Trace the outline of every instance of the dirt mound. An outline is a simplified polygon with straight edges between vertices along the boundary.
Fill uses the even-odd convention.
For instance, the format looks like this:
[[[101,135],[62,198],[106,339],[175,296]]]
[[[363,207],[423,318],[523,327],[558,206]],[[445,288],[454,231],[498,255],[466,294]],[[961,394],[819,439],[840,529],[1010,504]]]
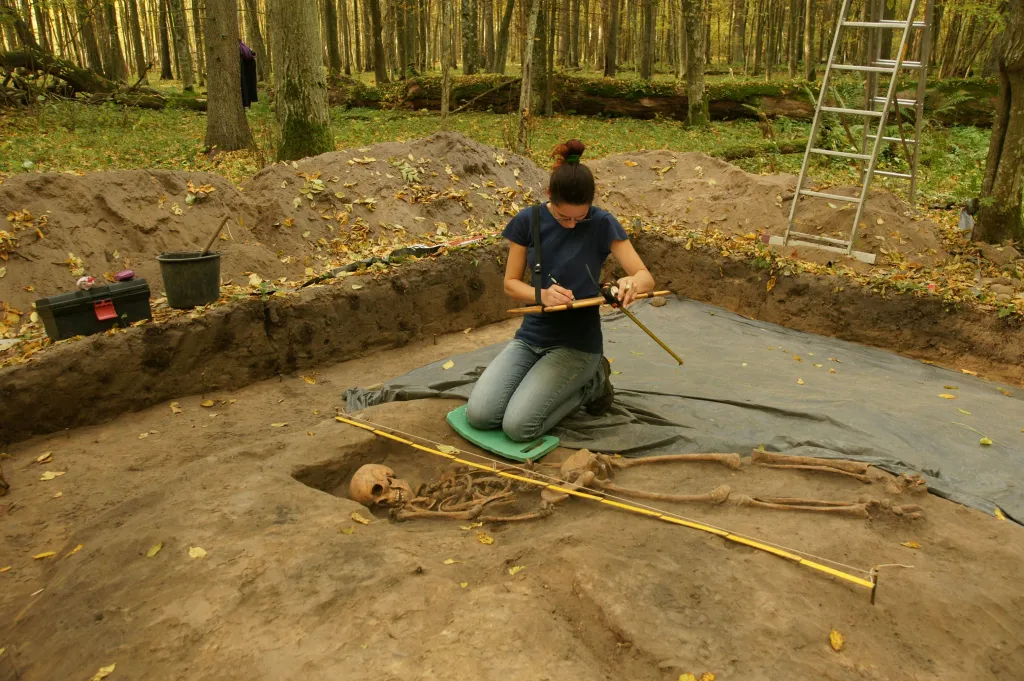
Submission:
[[[715,229],[732,234],[759,233],[784,235],[796,182],[794,175],[753,175],[723,161],[698,153],[677,153],[661,150],[613,155],[590,164],[598,183],[598,203],[625,219],[632,216],[666,218],[678,225],[694,229]],[[914,217],[907,205],[897,197],[884,192],[873,191],[864,212],[856,242],[856,249],[887,256],[891,259],[930,265],[947,255],[939,238],[940,229],[934,223]],[[855,208],[853,203],[817,198],[802,199],[797,215],[798,230],[818,235],[847,239],[852,226]],[[825,189],[829,193],[852,196],[859,190],[853,187]]]
[[[156,256],[163,251],[201,250],[224,215],[234,218],[215,250],[223,251],[222,276],[226,281],[253,270],[264,276],[284,275],[285,270],[272,251],[261,245],[246,226],[255,223],[255,215],[248,201],[225,178],[211,174],[156,170],[140,171],[98,172],[80,175],[50,173],[16,175],[0,183],[0,216],[6,216],[6,223],[0,220],[0,228],[12,235],[16,243],[9,246],[6,274],[0,282],[0,300],[26,313],[37,298],[75,290],[76,279],[84,273],[99,278],[129,268],[150,282],[155,297],[163,288]],[[205,198],[188,205],[189,183],[196,189],[211,189]]]
[[[456,133],[441,133],[418,141],[385,143],[350,151],[334,152],[292,163],[266,167],[240,191],[222,177],[210,174],[154,170],[73,174],[21,174],[0,183],[0,226],[14,241],[0,241],[0,252],[8,256],[0,286],[0,300],[26,314],[37,298],[73,290],[81,273],[99,277],[129,268],[150,282],[155,298],[164,290],[156,257],[160,252],[201,249],[224,215],[233,217],[217,248],[223,253],[222,280],[245,285],[251,272],[265,279],[299,279],[334,265],[389,253],[393,248],[414,243],[438,243],[500,227],[546,185],[546,174],[525,158],[484,146]],[[188,197],[200,188],[209,190],[194,204]]]
[[[305,266],[322,269],[323,263],[385,255],[395,247],[413,242],[432,243],[499,229],[517,212],[538,196],[546,185],[547,175],[526,158],[474,142],[459,133],[439,133],[417,141],[383,143],[363,148],[329,153],[295,162],[279,164],[263,169],[243,188],[260,217],[254,229],[262,241],[287,260],[302,256]]]

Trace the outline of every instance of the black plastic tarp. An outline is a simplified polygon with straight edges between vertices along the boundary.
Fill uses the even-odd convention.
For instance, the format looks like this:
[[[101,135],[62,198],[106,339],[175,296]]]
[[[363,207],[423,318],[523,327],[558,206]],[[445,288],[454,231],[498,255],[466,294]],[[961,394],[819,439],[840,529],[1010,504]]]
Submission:
[[[746,454],[758,447],[787,454],[865,460],[893,473],[920,472],[937,495],[992,513],[996,506],[1016,521],[1024,520],[1024,411],[1018,390],[888,352],[744,318],[714,307],[690,301],[671,300],[660,309],[644,301],[630,309],[686,361],[681,367],[619,311],[604,316],[605,354],[611,359],[616,398],[612,413],[595,418],[582,411],[564,420],[554,432],[566,447],[639,456],[668,453],[735,452]],[[349,389],[345,395],[349,412],[385,402],[436,397],[467,399],[478,375],[503,346],[497,345],[453,357],[454,366],[445,371],[442,360],[389,381],[377,390]]]

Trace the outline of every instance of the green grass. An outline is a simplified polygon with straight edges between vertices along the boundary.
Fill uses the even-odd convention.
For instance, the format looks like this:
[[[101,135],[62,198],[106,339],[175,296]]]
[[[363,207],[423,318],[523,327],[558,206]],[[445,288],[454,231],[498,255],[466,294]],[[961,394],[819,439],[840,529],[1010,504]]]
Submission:
[[[248,115],[258,146],[258,150],[222,154],[211,160],[203,150],[206,115],[181,108],[153,111],[113,106],[91,106],[70,102],[48,102],[30,109],[0,110],[0,172],[81,171],[151,168],[217,172],[240,184],[274,158],[276,132],[273,113],[265,101],[255,104]],[[557,143],[575,137],[587,142],[589,158],[644,149],[666,149],[714,154],[724,148],[763,142],[762,128],[754,121],[715,122],[703,129],[691,129],[679,122],[663,120],[607,119],[572,116],[536,118],[531,140],[531,158],[544,167],[550,163],[549,150]],[[959,200],[978,195],[990,132],[970,127],[930,128],[923,137],[919,188],[928,200]],[[332,109],[332,125],[337,149],[361,147],[379,142],[420,138],[440,130],[439,115],[402,110]],[[484,113],[463,113],[452,117],[451,128],[485,144],[501,148],[510,116]],[[801,154],[761,156],[735,162],[750,173],[799,172]],[[856,182],[856,171],[846,161],[817,160],[811,172],[816,179],[833,184]],[[809,124],[783,119],[772,122],[773,131],[779,141],[807,137]],[[845,134],[838,125],[826,131],[824,143],[838,149],[847,143]],[[899,193],[905,191],[906,183],[880,179],[879,184]]]

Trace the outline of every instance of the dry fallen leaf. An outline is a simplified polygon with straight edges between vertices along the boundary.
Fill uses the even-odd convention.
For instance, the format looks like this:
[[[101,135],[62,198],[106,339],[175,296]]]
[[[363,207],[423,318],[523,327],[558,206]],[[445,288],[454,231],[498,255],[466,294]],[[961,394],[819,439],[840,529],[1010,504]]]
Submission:
[[[276,422],[274,423],[270,423],[271,427],[279,428],[284,427],[288,425],[287,422]]]
[[[450,360],[449,360],[442,365],[442,369],[447,370],[448,370],[454,367],[455,365],[454,361]]]
[[[691,673],[685,673],[680,675],[678,681],[697,681],[696,677]]]
[[[178,402],[174,402],[170,403],[170,408],[174,414],[179,414],[183,411],[180,407]]]
[[[956,399],[956,396],[951,394],[945,393],[941,394],[939,394],[938,397],[945,399],[951,400]]]
[[[147,552],[146,557],[148,558],[152,558],[160,552],[163,547],[163,541],[150,548]]]
[[[352,284],[351,288],[353,289],[351,290],[359,290],[364,287],[360,284]]]
[[[139,439],[144,439],[148,438],[149,434],[148,432],[144,432],[139,435]]]
[[[199,559],[203,558],[208,554],[205,550],[200,547],[190,547],[188,552],[189,556],[195,559]]]
[[[0,567],[0,573],[3,573],[8,571],[12,569],[12,566],[7,565],[9,566]]]
[[[797,384],[800,385],[804,385],[805,383],[802,378],[798,378]]]
[[[997,389],[1004,395],[1008,397],[1012,397],[1012,393],[1008,390],[1004,388],[1001,387]]]
[[[316,384],[317,380],[315,375],[310,375],[308,376],[304,376],[302,377],[303,379],[307,384],[314,385]]]
[[[460,582],[460,587],[463,588],[467,588],[469,584],[468,582]]]
[[[340,529],[340,532],[347,535],[351,535],[355,533],[355,529],[354,525],[349,527]]]
[[[519,572],[525,569],[525,566],[515,565],[508,568],[508,573],[513,576]]]
[[[913,549],[920,549],[920,544],[914,541],[908,541],[906,542],[902,542],[901,545],[902,546]]]
[[[628,167],[635,167],[639,164],[637,162],[629,160],[628,160],[623,163]]]
[[[980,442],[980,445],[985,446],[989,446],[993,444],[993,440],[987,437],[982,437],[979,442]]]
[[[100,668],[92,678],[90,681],[101,681],[111,674],[116,668],[116,663]]]
[[[33,559],[37,560],[49,558],[55,556],[56,552],[52,551],[48,551],[34,555]]]
[[[467,531],[471,531],[471,530],[479,528],[483,526],[483,522],[476,522],[466,525],[460,525],[460,529]]]
[[[995,517],[1002,520],[1006,520],[1007,518],[1003,511],[999,507],[995,507],[994,513]],[[0,570],[1,573],[4,570]]]
[[[965,369],[961,369],[961,372],[964,374],[973,376],[977,376],[979,374],[975,371]]]
[[[45,452],[36,459],[37,464],[47,463],[52,460],[52,452]]]
[[[963,414],[966,415],[971,415],[971,413],[970,412],[963,409],[958,408],[958,411]]]
[[[709,672],[705,672],[697,681],[715,681],[716,677],[713,673]]]
[[[831,646],[837,653],[843,648],[845,641],[844,636],[839,632],[834,629],[830,631],[829,640]]]
[[[777,277],[773,276],[767,281],[766,290],[766,291],[770,292],[775,287],[776,283],[776,278]]]
[[[487,545],[494,544],[494,539],[490,536],[483,532],[477,532],[477,538],[480,543]]]
[[[353,512],[350,517],[355,521],[361,524],[366,525],[370,524],[372,521],[364,517],[358,512]]]
[[[65,559],[69,558],[79,552],[84,548],[84,544],[78,544],[75,548],[65,555]]]
[[[210,408],[214,406],[215,404],[214,400],[206,400],[201,403],[202,407],[206,408]]]
[[[452,565],[457,563],[458,562],[451,558],[449,558],[445,560],[444,559],[443,564],[448,565]]]
[[[45,471],[40,478],[41,481],[48,481],[64,475],[67,472],[61,471],[53,472],[49,471]]]
[[[52,498],[59,498],[63,496],[63,493],[61,492],[56,492]]]
[[[457,448],[449,445],[439,444],[441,445],[437,445],[437,449],[442,452],[446,454],[454,455],[459,453],[461,451]]]
[[[830,369],[829,372],[831,374],[835,374],[837,373],[835,369]]]

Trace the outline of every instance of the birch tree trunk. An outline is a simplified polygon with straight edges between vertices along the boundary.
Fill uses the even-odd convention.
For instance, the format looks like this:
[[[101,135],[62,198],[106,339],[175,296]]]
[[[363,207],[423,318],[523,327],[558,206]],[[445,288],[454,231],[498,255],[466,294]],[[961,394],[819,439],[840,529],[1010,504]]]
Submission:
[[[683,0],[683,9],[686,32],[687,52],[687,114],[688,124],[692,126],[705,125],[708,120],[708,105],[705,95],[704,79],[705,53],[704,45],[705,35],[703,5],[702,0]]]
[[[196,48],[196,77],[200,86],[204,86],[206,74],[205,43],[203,23],[200,12],[200,0],[192,0],[192,23]],[[216,2],[219,0],[206,0],[209,2]]]
[[[532,114],[531,104],[533,91],[532,84],[534,65],[534,45],[536,38],[538,18],[540,13],[541,0],[531,0],[530,10],[526,23],[524,46],[522,60],[522,77],[520,95],[518,128],[517,132],[515,153],[527,154],[528,140],[529,118]]]
[[[334,147],[328,106],[327,87],[322,66],[322,46],[316,0],[270,0],[271,11],[274,18],[271,29],[277,119],[280,130],[280,142],[277,154],[278,160],[295,160],[331,151]]]
[[[209,67],[206,143],[207,148],[222,151],[230,151],[252,147],[252,138],[244,111],[239,85],[241,81],[241,70],[239,52],[238,10],[236,0],[208,0],[206,10],[205,40]]]

